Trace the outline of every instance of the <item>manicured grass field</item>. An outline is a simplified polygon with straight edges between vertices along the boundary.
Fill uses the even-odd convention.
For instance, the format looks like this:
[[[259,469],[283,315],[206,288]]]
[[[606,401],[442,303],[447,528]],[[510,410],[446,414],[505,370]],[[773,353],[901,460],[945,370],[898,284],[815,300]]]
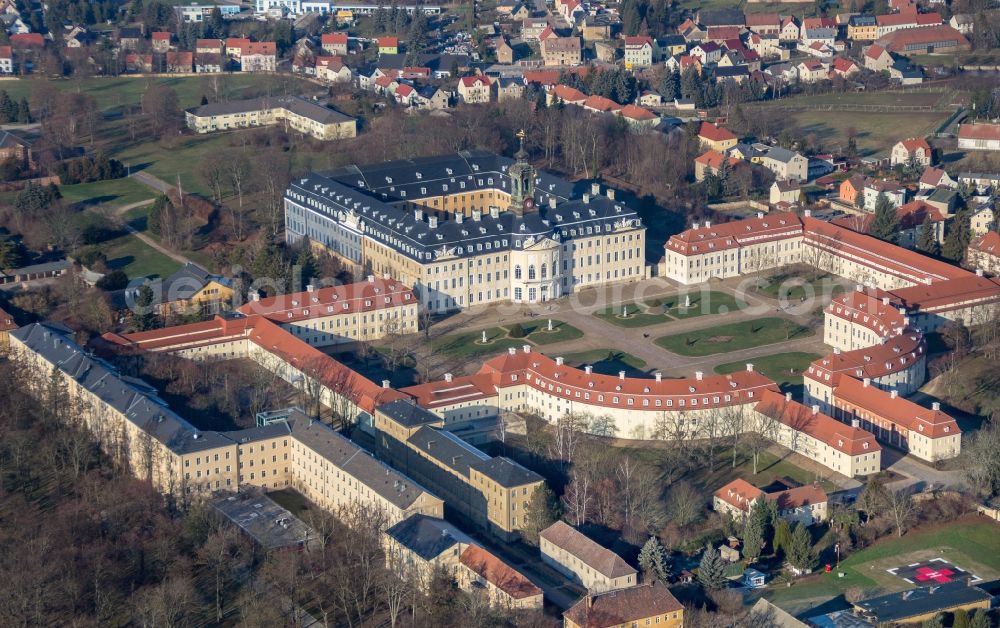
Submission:
[[[580,330],[566,323],[553,319],[553,331],[547,331],[548,319],[537,321],[520,323],[525,335],[519,338],[509,336],[510,326],[496,327],[480,330],[447,335],[433,340],[432,345],[436,351],[472,358],[485,355],[497,354],[511,347],[520,348],[523,344],[544,345],[581,338],[584,334]],[[482,343],[482,335],[485,330],[487,343]]]
[[[779,587],[768,588],[766,595],[771,601],[783,606],[792,605],[798,600],[828,597],[832,598],[855,586],[860,587],[870,596],[880,591],[903,590],[910,586],[902,580],[886,573],[886,569],[915,562],[918,554],[927,558],[940,557],[987,580],[1000,576],[1000,538],[995,523],[972,517],[942,526],[913,531],[900,538],[892,537],[846,558],[840,565],[845,577],[838,577],[836,573],[818,573],[798,581],[791,588]]]
[[[837,278],[831,275],[827,275],[816,279],[811,279],[796,273],[782,274],[766,278],[767,284],[760,287],[759,292],[774,299],[796,302],[804,298],[819,296],[828,294],[837,295],[845,290],[844,286],[837,282]]]
[[[100,247],[107,257],[109,266],[113,269],[119,269],[124,271],[130,279],[147,276],[167,277],[180,268],[180,264],[150,247],[136,237],[130,234],[126,234],[117,238],[101,243]]]
[[[641,327],[668,322],[672,320],[697,317],[706,314],[714,314],[734,311],[746,305],[725,292],[711,291],[706,293],[700,292],[692,292],[687,295],[674,295],[650,299],[642,303],[634,303],[610,307],[595,311],[593,315],[617,326],[628,328]],[[690,301],[686,301],[685,296],[689,297]]]
[[[781,318],[767,317],[715,327],[708,329],[660,337],[655,341],[658,346],[677,354],[687,356],[704,356],[744,349],[796,339],[813,335],[814,331],[809,328]]]
[[[846,148],[848,141],[846,130],[852,127],[858,131],[856,141],[860,152],[865,155],[882,152],[888,153],[900,137],[923,137],[933,132],[950,115],[947,111],[929,112],[860,113],[848,111],[802,111],[788,113],[788,119],[796,123],[808,134],[815,134],[826,149],[833,150]]]
[[[154,198],[155,192],[149,188],[129,178],[121,178],[112,180],[81,184],[60,186],[60,192],[67,203],[77,203],[83,206],[109,205],[115,207],[119,207],[133,203]]]
[[[172,185],[176,185],[179,173],[184,191],[210,196],[211,190],[198,174],[198,165],[206,156],[216,154],[230,149],[231,134],[227,133],[183,136],[168,148],[160,142],[154,141],[125,145],[110,155],[131,166],[133,172],[142,169]]]
[[[780,385],[783,389],[803,385],[802,373],[806,370],[811,362],[823,356],[822,355],[805,352],[789,352],[754,358],[753,362],[755,370],[762,373]],[[724,363],[715,367],[715,372],[721,374],[728,374],[746,369],[746,361]]]
[[[596,349],[594,350],[566,354],[562,356],[567,364],[576,367],[581,367],[588,364],[592,366],[595,373],[607,375],[617,375],[619,371],[625,371],[630,375],[640,374],[642,369],[646,366],[646,362],[639,358],[627,353],[610,349]]]

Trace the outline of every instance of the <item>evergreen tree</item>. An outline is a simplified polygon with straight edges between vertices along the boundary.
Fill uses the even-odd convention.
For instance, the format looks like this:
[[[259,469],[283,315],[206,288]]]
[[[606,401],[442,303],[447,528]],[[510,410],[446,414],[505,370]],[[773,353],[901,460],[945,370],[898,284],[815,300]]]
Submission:
[[[787,560],[792,566],[802,570],[812,570],[818,563],[818,557],[813,549],[811,536],[806,526],[797,523],[793,529],[790,542],[786,554]]]
[[[310,242],[307,239],[303,244],[296,259],[296,264],[299,268],[299,272],[301,279],[301,289],[305,289],[305,286],[311,284],[317,273],[316,263]]]
[[[712,590],[719,590],[725,588],[727,583],[727,579],[725,574],[726,568],[726,562],[712,545],[708,545],[704,552],[698,567],[698,581],[706,588]]]
[[[686,99],[697,99],[701,93],[702,81],[701,77],[696,68],[692,66],[686,69],[681,75],[680,86],[681,96]]]
[[[786,519],[778,519],[774,526],[774,534],[772,543],[772,547],[775,554],[782,553],[786,553],[791,541],[791,529],[790,525]]]
[[[135,303],[136,307],[133,318],[135,326],[138,331],[142,331],[154,329],[157,326],[154,301],[154,294],[152,289],[148,284],[144,284],[138,288]]]
[[[54,421],[61,423],[68,417],[69,411],[69,390],[60,370],[55,366],[52,367],[46,389],[45,405],[48,413],[48,417]]]
[[[921,628],[943,628],[943,621],[940,613],[926,620],[921,624]]]
[[[972,616],[969,622],[969,628],[990,628],[990,621],[988,616],[983,609],[977,609]]]
[[[5,90],[0,90],[0,123],[11,123],[17,120],[17,106]]]
[[[664,99],[671,100],[681,97],[681,76],[678,69],[673,69],[665,74],[661,83],[661,94]]]
[[[754,512],[760,509],[762,500],[754,502],[744,521],[743,540],[743,553],[745,558],[751,563],[755,562],[761,555],[763,548],[765,531],[762,524],[763,522],[762,517]]]
[[[641,549],[638,558],[644,581],[657,581],[663,583],[668,582],[670,573],[670,558],[668,553],[656,536],[651,536]]]
[[[921,226],[916,244],[916,248],[921,251],[930,255],[940,255],[940,246],[935,236],[935,226],[928,215],[924,220]]]
[[[545,483],[533,490],[529,501],[527,513],[528,523],[522,530],[525,541],[532,545],[538,546],[538,534],[557,521],[562,514],[559,499],[555,494]]]
[[[209,104],[209,102],[207,96],[203,94],[201,98],[201,102],[200,103],[201,105],[205,105]]]
[[[963,609],[958,609],[953,612],[952,628],[970,628],[970,618],[967,610]]]
[[[888,242],[895,242],[898,236],[900,223],[897,210],[885,195],[879,194],[876,201],[874,216],[869,231],[870,235]]]
[[[969,220],[970,216],[966,210],[962,210],[957,213],[947,231],[944,243],[941,250],[941,255],[946,258],[957,262],[964,259],[971,237]]]

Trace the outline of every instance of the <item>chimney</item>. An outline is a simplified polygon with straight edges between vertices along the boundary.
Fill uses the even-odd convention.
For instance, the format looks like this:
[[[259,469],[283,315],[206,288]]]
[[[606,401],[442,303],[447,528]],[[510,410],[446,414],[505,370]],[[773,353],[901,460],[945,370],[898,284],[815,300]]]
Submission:
[[[254,290],[249,293],[249,294],[251,301],[258,302],[260,301],[260,294],[258,291]]]
[[[386,389],[390,387],[390,380],[386,379],[382,380],[382,388],[386,388]]]
[[[704,376],[704,375],[703,371],[696,371],[695,373],[695,377],[697,381],[702,381]]]
[[[889,297],[885,296],[882,300],[883,305],[889,306]]]
[[[590,194],[588,193],[584,193],[583,196],[583,203],[588,204],[589,204],[590,200]]]
[[[692,224],[692,229],[696,230],[699,229],[701,223],[695,222]]]
[[[811,211],[810,209],[806,209],[805,211],[804,209],[804,216],[807,217],[811,217]]]
[[[453,381],[453,377],[452,373],[445,373],[444,377],[444,381],[449,383]]]
[[[456,225],[457,224],[462,224],[464,221],[464,214],[460,212],[454,213]]]
[[[591,373],[592,375],[592,366],[590,365],[586,365],[584,368],[586,374],[590,375]]]
[[[564,363],[564,358],[560,356],[561,357],[556,357],[555,360],[557,366],[562,366]]]
[[[611,188],[607,188],[606,191],[606,195],[608,199],[613,200],[615,199],[615,190]]]
[[[490,216],[495,219],[498,218],[499,214],[499,208],[495,206],[491,206],[490,209]]]
[[[414,210],[414,216],[417,221],[422,221],[423,219],[423,210],[418,208]]]
[[[660,372],[656,372],[655,374],[655,378],[656,382],[662,382],[662,373]]]
[[[898,391],[895,389],[894,389],[890,391],[890,395],[892,399],[894,399],[898,398]]]
[[[711,226],[711,222],[708,220],[706,220],[705,223],[705,228],[710,228]]]
[[[306,287],[306,292],[311,293],[314,291],[314,285],[312,284],[308,284]]]
[[[508,348],[508,353],[511,355],[515,355],[516,353],[516,348],[512,347]]]
[[[863,386],[865,387],[869,387],[871,384],[871,379],[867,377],[863,379]]]
[[[591,188],[591,194],[596,197],[600,195],[600,184],[598,183],[592,183]]]
[[[764,213],[762,212],[757,212],[757,217],[758,219],[762,219],[764,217]]]
[[[932,402],[932,410],[936,411],[940,411],[940,403],[938,402]]]
[[[817,415],[819,412],[819,405],[815,404],[814,403],[811,407],[813,415]]]
[[[430,228],[432,229],[436,229],[438,225],[438,218],[435,216],[429,216],[428,223]]]
[[[367,281],[370,283],[374,283],[375,279],[374,275],[368,275],[367,277]]]
[[[747,372],[754,372],[754,366],[752,363],[748,363],[747,362],[746,367]]]
[[[864,286],[861,284],[856,284],[856,288],[855,288],[857,292],[863,292],[864,290]]]
[[[977,268],[975,272],[978,277],[982,277],[984,276],[984,272],[982,268]]]
[[[557,201],[555,197],[550,197],[549,200],[549,207],[552,209],[556,209]]]
[[[618,375],[620,380],[624,380],[625,378],[625,371],[619,371]]]
[[[841,354],[841,350],[839,347],[835,347],[834,349],[834,353],[835,355],[839,355]]]
[[[791,402],[792,400],[792,393],[790,392],[786,392],[785,395],[786,402]]]
[[[481,220],[482,214],[481,210],[475,208],[472,212],[472,219],[474,222],[478,222]]]
[[[854,428],[860,428],[860,421],[857,419],[852,419],[851,422],[851,426]]]
[[[522,348],[524,353],[530,353],[531,351],[531,346],[526,344],[522,346]]]

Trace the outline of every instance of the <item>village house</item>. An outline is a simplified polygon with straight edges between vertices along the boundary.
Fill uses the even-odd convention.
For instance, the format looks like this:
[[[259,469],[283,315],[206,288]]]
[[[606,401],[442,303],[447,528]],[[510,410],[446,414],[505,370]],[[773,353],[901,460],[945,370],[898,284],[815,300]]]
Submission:
[[[615,553],[603,547],[563,521],[558,521],[540,533],[540,543],[539,547],[542,561],[585,587],[591,594],[633,587],[637,584],[638,572]]]
[[[987,198],[987,201],[981,205],[972,208],[970,218],[970,230],[973,235],[980,235],[994,229],[995,214]]]
[[[193,71],[194,53],[190,52],[171,51],[166,53],[165,57],[166,65],[166,71],[169,73],[189,73]]]
[[[13,50],[11,46],[7,45],[3,46],[0,46],[0,74],[13,74],[14,70],[13,57]]]
[[[953,189],[957,188],[957,182],[949,176],[944,169],[932,167],[927,167],[924,171],[918,183],[920,189],[934,189],[940,187],[947,187]]]
[[[164,53],[171,49],[171,40],[172,34],[169,32],[156,31],[151,34],[151,46],[153,51],[159,53]]]
[[[397,37],[391,36],[378,37],[377,42],[379,56],[389,54],[399,54],[399,41]]]
[[[514,78],[501,78],[495,82],[497,97],[497,102],[506,102],[518,100],[523,97],[524,89],[524,85],[521,80]]]
[[[194,70],[198,73],[220,73],[223,71],[225,64],[221,54],[217,53],[195,53],[194,58]]]
[[[793,16],[785,16],[782,21],[781,28],[779,32],[779,39],[783,42],[797,42],[800,38],[800,22]]]
[[[702,122],[699,128],[698,137],[702,148],[708,148],[720,152],[725,152],[731,148],[735,147],[738,141],[737,136],[727,129],[708,122]]]
[[[689,51],[689,55],[698,59],[702,66],[712,64],[718,63],[722,55],[722,49],[716,42],[705,41],[695,46]]]
[[[682,35],[674,34],[672,35],[666,35],[656,41],[661,53],[668,56],[682,54],[687,51],[687,42]]]
[[[695,177],[696,181],[701,182],[710,174],[718,175],[721,171],[723,162],[728,161],[729,168],[734,169],[741,167],[747,167],[746,162],[718,151],[710,149],[695,159]]]
[[[496,41],[495,51],[498,63],[511,65],[515,59],[515,55],[514,50],[503,37],[499,37]]]
[[[778,179],[804,181],[808,179],[808,171],[809,159],[799,153],[776,146],[768,149],[754,161],[771,171]]]
[[[801,192],[801,189],[797,181],[787,180],[775,180],[769,190],[769,202],[772,206],[781,203],[786,203],[790,205],[798,204]]]
[[[893,63],[892,55],[884,48],[877,44],[872,44],[866,48],[863,56],[866,69],[878,72],[883,71],[888,71]]]
[[[563,614],[564,628],[619,628],[623,626],[660,626],[664,628],[682,628],[684,621],[684,607],[673,595],[664,583],[655,581],[624,589],[595,594],[591,592]]]
[[[853,60],[846,57],[837,57],[833,62],[830,68],[832,76],[836,75],[846,79],[860,73],[860,68]]]
[[[21,162],[22,167],[28,168],[32,168],[34,164],[32,153],[31,144],[23,138],[8,131],[0,130],[0,163],[12,159]]]
[[[491,99],[492,88],[491,83],[489,78],[485,76],[469,76],[461,78],[458,84],[457,90],[459,101],[466,104],[474,104],[489,103]]]
[[[325,33],[321,35],[321,48],[327,55],[334,56],[344,56],[348,54],[348,34],[345,32],[339,32],[335,33]]]
[[[827,520],[828,496],[818,485],[809,485],[770,492],[765,492],[739,477],[719,489],[713,494],[713,509],[740,521],[748,515],[754,503],[760,501],[774,503],[780,517],[792,523],[801,523],[806,526]]]
[[[352,79],[352,73],[349,67],[345,65],[340,57],[336,57],[320,56],[315,59],[315,73],[317,79],[333,83],[349,83]]]
[[[878,38],[877,27],[877,22],[875,16],[871,15],[852,15],[848,21],[847,34],[847,38],[854,41],[873,41]]]
[[[864,193],[864,188],[867,181],[863,175],[856,174],[842,181],[839,187],[838,195],[841,201],[852,206],[857,206],[859,197],[863,203]]]
[[[625,37],[624,56],[624,60],[627,68],[635,68],[648,67],[652,65],[654,60],[658,55],[657,46],[655,40],[648,36]]]
[[[924,167],[931,165],[932,159],[932,151],[930,146],[926,140],[922,138],[909,138],[900,141],[895,144],[891,151],[890,162],[892,166],[901,165],[906,166],[912,162]]]
[[[894,207],[901,207],[906,201],[906,197],[907,189],[895,181],[882,179],[873,181],[866,182],[863,193],[864,201],[864,209],[870,212],[874,212],[879,196],[884,196],[890,203]]]
[[[541,48],[542,55],[546,66],[572,66],[579,65],[582,59],[581,43],[579,37],[565,37],[551,36],[542,41]]]
[[[958,148],[964,150],[1000,151],[1000,124],[994,123],[972,123],[968,124],[960,124],[958,136]]]
[[[966,256],[966,264],[973,268],[979,269],[991,275],[1000,275],[1000,234],[995,231],[989,231],[972,239],[969,245]]]
[[[143,38],[142,28],[126,27],[117,29],[117,40],[119,49],[125,51],[137,51]]]
[[[805,83],[811,83],[827,79],[828,78],[829,66],[825,63],[818,59],[806,59],[796,66],[799,81]]]
[[[241,71],[248,72],[272,72],[276,71],[277,63],[276,46],[275,42],[250,42],[242,48],[240,58],[240,65]]]
[[[222,54],[224,50],[224,45],[222,40],[216,39],[197,39],[195,46],[195,54]]]

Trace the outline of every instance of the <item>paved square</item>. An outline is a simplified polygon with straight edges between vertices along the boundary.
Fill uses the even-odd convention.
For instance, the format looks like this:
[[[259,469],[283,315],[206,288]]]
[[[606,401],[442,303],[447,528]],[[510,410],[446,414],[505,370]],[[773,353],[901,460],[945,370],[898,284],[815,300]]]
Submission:
[[[972,583],[982,581],[979,577],[969,573],[941,558],[934,558],[929,560],[889,569],[887,571],[911,584],[919,586],[930,586],[947,583],[966,578],[970,578]]]

